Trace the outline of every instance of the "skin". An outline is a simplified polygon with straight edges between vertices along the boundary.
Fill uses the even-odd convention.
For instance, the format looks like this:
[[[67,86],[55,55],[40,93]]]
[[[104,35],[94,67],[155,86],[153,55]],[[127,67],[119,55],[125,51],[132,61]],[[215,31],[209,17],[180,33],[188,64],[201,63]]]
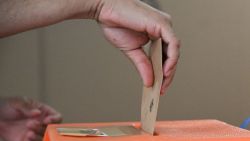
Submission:
[[[106,39],[117,48],[119,49],[132,61],[139,72],[145,86],[150,87],[153,83],[154,77],[151,63],[144,51],[142,47],[151,40],[158,38],[162,38],[165,44],[164,51],[166,58],[163,65],[163,70],[164,78],[161,91],[161,94],[165,93],[173,79],[178,61],[180,44],[173,31],[171,22],[171,18],[168,14],[153,8],[138,0],[0,0],[0,38],[29,30],[54,24],[67,20],[76,19],[92,19],[98,22]],[[41,127],[47,123],[43,115],[44,111],[40,111],[41,115],[37,116],[37,108],[27,108],[30,110],[29,114],[22,113],[24,120],[20,120],[14,116],[13,122],[13,126],[4,122],[0,122],[0,128],[5,134],[4,138],[8,141],[18,141],[23,139],[29,141],[35,140],[43,129],[35,129],[32,127]],[[30,128],[25,128],[25,131],[22,131],[21,135],[17,137],[13,137],[14,131],[24,126]],[[44,105],[42,109],[52,109],[52,115],[57,114],[53,109],[45,105]],[[12,117],[7,115],[7,119]],[[1,114],[2,117],[5,114]],[[12,130],[6,130],[7,128]],[[54,122],[53,120],[49,122]]]
[[[9,141],[30,141],[41,140],[47,124],[54,123],[58,123],[62,121],[61,115],[52,108],[47,105],[45,105],[34,100],[23,97],[14,97],[10,98],[1,98],[0,101],[0,135],[4,140]]]
[[[122,51],[127,57],[131,59],[139,72],[145,86],[152,86],[153,82],[153,73],[152,66],[148,58],[141,47],[151,39],[162,38],[165,43],[168,44],[164,51],[167,57],[164,61],[164,80],[161,91],[162,95],[167,90],[174,76],[179,55],[180,44],[173,31],[171,21],[171,17],[167,14],[151,7],[138,0],[41,0],[0,0],[0,38],[28,30],[53,24],[66,20],[73,19],[93,19],[98,22],[107,40],[111,42],[116,47]]]

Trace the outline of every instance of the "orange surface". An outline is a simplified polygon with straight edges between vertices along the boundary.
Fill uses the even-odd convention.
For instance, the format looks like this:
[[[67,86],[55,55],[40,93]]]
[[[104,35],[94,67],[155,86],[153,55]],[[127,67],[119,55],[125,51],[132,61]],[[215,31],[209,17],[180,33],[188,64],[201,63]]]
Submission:
[[[46,132],[43,141],[250,141],[250,131],[238,128],[220,121],[216,120],[189,120],[187,121],[163,121],[157,122],[156,127],[156,133],[159,135],[153,136],[149,135],[145,133],[143,133],[140,135],[127,136],[115,137],[76,137],[62,136],[58,134],[56,128],[59,127],[91,127],[89,128],[104,126],[111,126],[120,125],[118,126],[127,125],[131,125],[137,127],[135,128],[140,128],[140,122],[132,122],[110,123],[91,123],[69,124],[59,124],[49,125],[46,130]]]

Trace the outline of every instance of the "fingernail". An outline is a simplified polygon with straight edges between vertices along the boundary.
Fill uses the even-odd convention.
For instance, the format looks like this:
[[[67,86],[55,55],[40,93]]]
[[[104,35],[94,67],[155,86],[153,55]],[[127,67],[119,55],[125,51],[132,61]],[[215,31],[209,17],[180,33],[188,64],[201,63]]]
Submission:
[[[39,121],[35,120],[31,120],[26,123],[26,127],[31,128],[29,129],[34,129],[34,127],[37,127],[41,125],[41,123]]]
[[[164,95],[166,90],[167,89],[161,89],[160,95]]]
[[[44,119],[43,123],[46,124],[46,125],[51,123],[51,119],[52,118],[48,117]]]
[[[29,131],[28,133],[27,131],[26,138],[29,140],[35,140],[36,139],[36,135],[33,131]]]
[[[36,117],[41,115],[41,111],[38,109],[32,109],[31,114],[32,117]]]

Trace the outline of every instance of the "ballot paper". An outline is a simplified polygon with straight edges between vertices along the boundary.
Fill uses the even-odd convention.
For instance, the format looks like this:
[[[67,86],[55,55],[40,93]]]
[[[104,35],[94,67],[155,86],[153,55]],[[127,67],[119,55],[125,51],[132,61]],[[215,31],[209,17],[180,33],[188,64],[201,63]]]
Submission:
[[[156,121],[157,114],[161,87],[163,79],[162,64],[162,43],[161,39],[157,39],[157,40],[152,41],[149,54],[152,63],[154,75],[154,82],[152,87],[143,87],[143,92],[141,110],[141,129],[146,132],[152,135],[154,134],[154,130]],[[63,127],[57,128],[57,130],[60,135],[67,136],[75,136],[88,137],[90,136],[95,137],[99,137],[112,136],[137,135],[142,133],[140,129],[136,128],[133,126],[111,126],[107,127],[97,127],[93,128],[81,127]]]
[[[143,92],[141,110],[141,128],[146,132],[153,135],[156,121],[158,108],[160,93],[160,91],[163,79],[162,60],[162,43],[161,39],[157,39],[157,40],[152,41],[150,49],[150,53],[149,53],[153,68],[154,76],[154,82],[152,87],[143,87]]]
[[[143,133],[138,129],[133,126],[104,126],[102,127],[89,128],[85,127],[63,127],[57,128],[57,130],[60,135],[66,136],[70,136],[87,137],[97,137],[114,136],[120,136],[137,135]]]

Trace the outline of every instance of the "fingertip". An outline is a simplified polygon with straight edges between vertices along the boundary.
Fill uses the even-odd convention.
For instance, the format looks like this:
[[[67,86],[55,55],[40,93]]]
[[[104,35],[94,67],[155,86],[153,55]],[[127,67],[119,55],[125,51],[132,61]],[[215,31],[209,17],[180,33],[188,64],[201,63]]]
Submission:
[[[165,90],[162,85],[160,92],[160,94],[161,96],[165,94]]]
[[[27,141],[32,141],[36,139],[37,138],[35,133],[33,131],[29,131],[26,133],[26,137]]]
[[[32,130],[36,128],[42,124],[38,121],[36,120],[31,120],[27,122],[26,125],[28,128]]]
[[[153,84],[153,79],[149,78],[143,78],[143,82],[145,87],[151,87]]]
[[[138,70],[143,81],[144,86],[146,87],[150,87],[152,86],[154,82],[154,78],[153,69],[151,62],[148,60],[144,61],[146,62],[140,63],[139,63],[136,65],[137,69]]]
[[[162,87],[160,93],[161,96],[164,96],[166,93],[167,89],[166,85],[165,87]]]
[[[165,95],[165,91],[163,90],[161,90],[160,95],[161,96]]]
[[[58,123],[61,123],[63,120],[62,116],[60,114],[59,117],[58,117],[54,120]]]
[[[154,81],[154,77],[152,65],[150,61],[148,60],[144,60],[146,61],[136,64],[137,70],[138,70],[141,77],[143,81],[144,86],[149,87],[151,87],[153,85]]]
[[[40,116],[42,112],[38,109],[32,109],[30,115],[30,117],[36,117]]]
[[[164,79],[161,87],[160,94],[163,95],[165,94],[167,88],[168,82],[165,77]]]
[[[151,87],[153,84],[154,75],[153,74],[153,68],[151,63],[149,59],[145,53],[141,48],[137,48],[139,49],[129,51],[125,51],[125,53],[132,61],[136,67],[143,81],[144,86],[149,87]]]
[[[165,74],[164,73],[164,78],[161,89],[161,95],[164,95],[169,88],[171,83],[173,80],[175,74],[176,68],[175,66],[174,68],[170,70]]]
[[[178,62],[178,59],[172,59],[170,58],[166,60],[163,67],[163,73],[165,77],[169,77],[169,76],[174,69],[175,69]]]
[[[161,87],[160,95],[163,96],[164,94],[164,92]]]
[[[54,123],[61,123],[62,122],[62,118],[61,115],[57,115],[55,116],[50,116],[45,118],[43,122],[45,125],[51,124]]]
[[[48,117],[44,119],[43,122],[46,126],[47,125],[51,123],[51,119],[52,118]]]

